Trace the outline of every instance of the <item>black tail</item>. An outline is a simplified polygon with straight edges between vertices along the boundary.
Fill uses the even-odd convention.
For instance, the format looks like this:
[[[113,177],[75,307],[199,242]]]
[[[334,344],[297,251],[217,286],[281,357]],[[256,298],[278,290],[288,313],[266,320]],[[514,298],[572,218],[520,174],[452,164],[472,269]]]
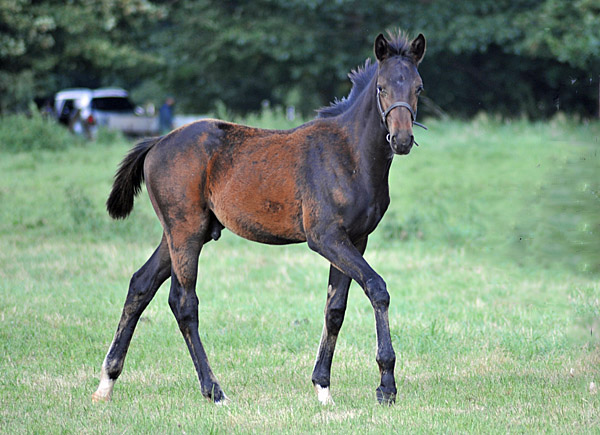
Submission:
[[[110,216],[114,219],[124,219],[129,215],[133,208],[134,202],[134,198],[141,190],[141,184],[144,179],[143,166],[145,158],[149,150],[157,143],[160,138],[148,138],[138,143],[127,155],[121,163],[115,177],[112,189],[106,204],[107,210]]]

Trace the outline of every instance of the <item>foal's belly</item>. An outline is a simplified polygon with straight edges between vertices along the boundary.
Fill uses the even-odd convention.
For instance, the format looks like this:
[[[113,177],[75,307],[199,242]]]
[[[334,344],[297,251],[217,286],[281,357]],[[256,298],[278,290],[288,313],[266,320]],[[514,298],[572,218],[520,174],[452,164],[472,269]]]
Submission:
[[[282,244],[302,242],[306,240],[302,223],[302,211],[301,202],[297,195],[297,189],[294,174],[281,168],[271,167],[250,163],[234,169],[209,186],[209,195],[212,211],[220,222],[231,231],[244,238],[254,241],[270,244]]]

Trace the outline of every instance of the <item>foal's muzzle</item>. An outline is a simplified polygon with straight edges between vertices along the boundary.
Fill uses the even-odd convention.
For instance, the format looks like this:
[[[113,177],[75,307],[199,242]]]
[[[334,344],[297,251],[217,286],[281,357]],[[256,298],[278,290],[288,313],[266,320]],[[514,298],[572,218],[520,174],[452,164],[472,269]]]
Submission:
[[[394,134],[390,133],[386,137],[394,154],[405,155],[409,153],[414,143],[414,136],[410,133],[404,134],[400,133]]]

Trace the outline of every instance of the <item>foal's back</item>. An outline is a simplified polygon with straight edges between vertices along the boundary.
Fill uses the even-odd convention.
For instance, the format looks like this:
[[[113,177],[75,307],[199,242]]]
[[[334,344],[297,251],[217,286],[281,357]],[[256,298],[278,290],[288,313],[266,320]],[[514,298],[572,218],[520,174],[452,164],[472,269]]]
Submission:
[[[174,223],[184,207],[197,215],[212,213],[221,224],[238,235],[253,241],[272,244],[300,243],[306,240],[305,227],[310,204],[324,187],[315,184],[326,182],[329,175],[334,185],[340,172],[350,172],[353,159],[344,130],[331,120],[316,120],[292,130],[268,130],[248,127],[218,120],[201,120],[178,129],[161,140],[147,155],[144,170],[146,182],[152,202],[163,223]],[[328,192],[336,191],[335,186],[329,186]]]

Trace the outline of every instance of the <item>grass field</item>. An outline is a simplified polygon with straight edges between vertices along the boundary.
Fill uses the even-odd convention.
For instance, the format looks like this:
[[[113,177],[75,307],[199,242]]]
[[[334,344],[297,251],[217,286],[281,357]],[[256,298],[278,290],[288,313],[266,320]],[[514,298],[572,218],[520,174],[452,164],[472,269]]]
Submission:
[[[97,386],[100,366],[117,324],[131,274],[146,260],[160,240],[161,230],[144,192],[137,200],[133,215],[124,222],[112,222],[103,210],[114,172],[129,144],[121,140],[111,144],[78,144],[58,150],[21,152],[0,145],[0,432],[5,433],[431,433],[600,433],[600,244],[600,125],[556,121],[544,123],[501,123],[481,117],[471,122],[428,122],[429,132],[417,132],[421,147],[394,161],[391,176],[392,207],[369,242],[366,258],[385,279],[391,295],[390,324],[397,357],[396,374],[399,393],[395,407],[377,406],[374,393],[378,383],[373,312],[361,289],[354,284],[333,364],[332,391],[336,406],[321,407],[309,381],[322,327],[328,264],[305,246],[273,247],[253,244],[228,233],[202,251],[199,274],[200,332],[215,372],[232,403],[227,407],[214,407],[201,396],[192,363],[167,303],[168,281],[142,317],[111,403],[92,404],[91,395]]]

